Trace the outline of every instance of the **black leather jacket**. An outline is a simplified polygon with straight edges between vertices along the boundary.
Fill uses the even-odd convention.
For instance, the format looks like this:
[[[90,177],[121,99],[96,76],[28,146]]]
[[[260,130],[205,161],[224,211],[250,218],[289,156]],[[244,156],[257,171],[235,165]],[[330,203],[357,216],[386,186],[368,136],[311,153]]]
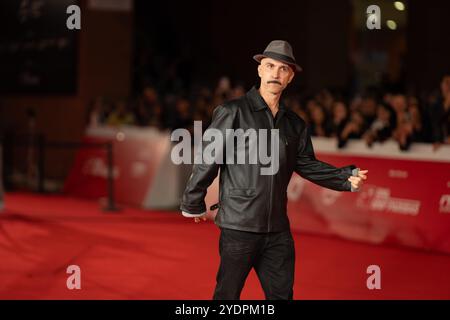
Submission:
[[[215,128],[223,132],[227,129],[279,129],[279,171],[273,175],[260,175],[260,168],[269,165],[252,164],[225,164],[195,164],[191,175],[182,198],[180,209],[188,214],[200,214],[206,211],[204,200],[208,186],[213,182],[220,168],[219,209],[214,222],[220,227],[251,232],[271,232],[284,231],[290,228],[287,212],[287,186],[294,171],[304,178],[324,187],[340,191],[351,191],[351,184],[347,179],[351,176],[354,165],[338,168],[320,161],[315,158],[312,142],[304,120],[291,111],[285,108],[281,103],[275,120],[269,108],[257,90],[254,86],[244,97],[230,101],[219,106],[214,110],[212,122],[209,128]]]

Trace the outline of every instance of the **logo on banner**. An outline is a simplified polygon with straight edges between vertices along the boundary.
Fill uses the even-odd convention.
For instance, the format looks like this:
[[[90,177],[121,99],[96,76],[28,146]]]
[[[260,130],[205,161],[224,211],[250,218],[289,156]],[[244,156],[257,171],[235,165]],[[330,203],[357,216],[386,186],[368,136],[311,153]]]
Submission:
[[[445,194],[441,196],[439,204],[439,212],[444,213],[450,213],[450,196],[449,194]]]
[[[287,190],[287,197],[289,201],[297,201],[301,197],[306,184],[305,180],[298,175],[293,175],[288,185]],[[338,198],[342,197],[342,193],[340,192],[328,189],[320,189],[320,202],[326,206],[330,206],[334,204]]]
[[[106,179],[108,176],[108,167],[102,158],[96,157],[92,158],[89,158],[85,163],[82,170],[83,174],[88,175],[94,176],[101,177]],[[114,165],[112,172],[113,170],[113,178],[116,179],[119,175],[119,169],[115,166]]]
[[[357,200],[357,207],[367,208],[373,211],[382,211],[415,216],[419,213],[421,202],[418,200],[405,199],[393,197],[391,195],[391,191],[389,188],[385,188],[368,185],[366,184],[360,195]]]
[[[131,170],[131,174],[133,178],[141,178],[145,176],[148,171],[148,168],[146,163],[138,161],[136,161],[132,163]]]
[[[333,205],[336,201],[336,200],[342,196],[342,193],[339,192],[334,190],[326,189],[322,189],[321,192],[321,201],[324,205],[329,206]]]

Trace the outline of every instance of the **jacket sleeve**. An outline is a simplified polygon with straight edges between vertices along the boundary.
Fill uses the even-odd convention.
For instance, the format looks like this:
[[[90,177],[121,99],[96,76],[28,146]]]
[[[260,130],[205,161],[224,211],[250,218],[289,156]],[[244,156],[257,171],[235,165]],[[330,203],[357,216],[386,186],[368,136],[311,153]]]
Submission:
[[[211,164],[206,163],[203,160],[202,163],[193,165],[192,173],[188,181],[182,197],[180,208],[182,212],[193,215],[198,215],[206,212],[206,205],[204,200],[206,195],[207,189],[217,176],[220,164],[215,161]],[[223,157],[223,161],[225,161],[225,145],[226,129],[230,129],[233,128],[234,117],[231,109],[226,106],[220,105],[214,110],[211,123],[207,130],[210,129],[216,129],[220,131],[223,136],[221,149]],[[203,150],[207,146],[208,142],[203,141]]]
[[[305,125],[305,128],[302,132],[298,149],[295,171],[302,177],[314,183],[323,187],[339,191],[352,191],[351,184],[347,179],[356,172],[356,166],[351,165],[340,168],[335,167],[329,164],[316,159],[309,131]]]

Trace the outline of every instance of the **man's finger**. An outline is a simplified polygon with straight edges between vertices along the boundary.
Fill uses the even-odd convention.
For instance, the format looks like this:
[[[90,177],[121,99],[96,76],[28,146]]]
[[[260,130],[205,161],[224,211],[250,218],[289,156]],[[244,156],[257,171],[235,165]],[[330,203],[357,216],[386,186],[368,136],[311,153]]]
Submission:
[[[357,177],[351,176],[353,177],[349,177],[348,180],[350,181],[353,188],[358,189],[360,186],[361,188],[362,182],[362,178],[358,177]]]
[[[366,175],[368,171],[369,170],[359,170],[358,175],[358,177],[363,178],[361,179],[365,180],[367,179],[367,175]]]
[[[359,188],[360,184],[361,184],[361,180],[354,180],[350,182],[352,183],[350,184],[352,184],[354,188]]]

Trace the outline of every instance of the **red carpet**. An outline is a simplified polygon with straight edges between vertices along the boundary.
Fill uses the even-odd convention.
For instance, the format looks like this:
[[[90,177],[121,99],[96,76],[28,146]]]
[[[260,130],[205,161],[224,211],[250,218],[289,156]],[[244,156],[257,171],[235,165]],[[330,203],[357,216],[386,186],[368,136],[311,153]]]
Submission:
[[[115,214],[102,212],[98,203],[84,200],[55,196],[47,196],[19,193],[6,194],[6,207],[0,215],[0,299],[210,299],[215,285],[215,276],[218,265],[218,228],[211,222],[198,225],[174,212],[152,212],[129,208]],[[398,248],[381,247],[304,234],[294,234],[297,255],[294,299],[450,299],[450,256]],[[381,267],[381,290],[368,290],[366,286],[366,268],[373,263]],[[81,290],[68,290],[66,286],[66,267],[73,264],[81,267]],[[263,293],[253,271],[242,294],[242,299],[263,299]]]

